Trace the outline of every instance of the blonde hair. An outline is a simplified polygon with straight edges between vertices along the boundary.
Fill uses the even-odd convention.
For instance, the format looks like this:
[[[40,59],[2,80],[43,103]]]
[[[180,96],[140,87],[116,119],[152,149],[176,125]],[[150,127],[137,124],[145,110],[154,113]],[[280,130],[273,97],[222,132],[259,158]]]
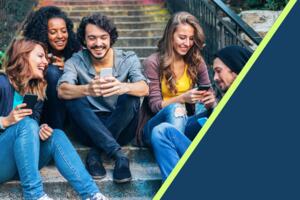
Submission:
[[[188,75],[191,79],[193,86],[197,81],[198,67],[200,63],[204,61],[200,51],[204,47],[205,36],[203,30],[200,25],[198,21],[194,16],[187,12],[178,12],[171,17],[167,24],[162,38],[158,44],[158,48],[160,64],[160,79],[165,78],[167,81],[167,86],[170,92],[174,94],[177,94],[175,74],[172,70],[172,66],[175,59],[175,53],[173,47],[173,36],[178,26],[182,24],[188,24],[194,28],[194,44],[185,56],[183,56],[184,61],[189,65],[188,70],[187,68]]]
[[[42,46],[45,52],[45,55],[47,55],[47,49],[42,43],[28,39],[22,38],[23,39],[18,39],[13,42],[7,51],[7,55],[5,59],[3,64],[5,71],[6,75],[16,91],[18,91],[21,95],[25,95],[27,93],[33,94],[37,95],[39,100],[44,100],[46,97],[46,91],[47,83],[44,78],[40,79],[32,79],[32,68],[29,62],[29,55],[32,50],[38,45]]]

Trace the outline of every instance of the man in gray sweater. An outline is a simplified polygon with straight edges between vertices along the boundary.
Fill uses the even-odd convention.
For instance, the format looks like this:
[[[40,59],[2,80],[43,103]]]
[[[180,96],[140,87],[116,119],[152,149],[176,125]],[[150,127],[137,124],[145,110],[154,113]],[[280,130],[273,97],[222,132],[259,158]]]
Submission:
[[[134,52],[126,52],[112,48],[112,46],[117,39],[118,35],[115,25],[105,16],[96,14],[83,18],[79,26],[77,34],[81,43],[85,48],[72,56],[65,64],[64,68],[64,72],[58,83],[58,94],[60,98],[65,99],[66,108],[73,128],[73,132],[79,137],[81,142],[93,147],[89,153],[86,161],[88,170],[94,178],[102,178],[107,174],[102,164],[99,152],[103,151],[110,157],[115,158],[115,165],[113,176],[115,182],[126,182],[131,180],[131,175],[129,167],[129,159],[122,151],[120,146],[129,142],[133,139],[137,123],[137,117],[140,101],[140,97],[148,95],[149,90],[145,76],[143,74],[142,67],[138,58]]]

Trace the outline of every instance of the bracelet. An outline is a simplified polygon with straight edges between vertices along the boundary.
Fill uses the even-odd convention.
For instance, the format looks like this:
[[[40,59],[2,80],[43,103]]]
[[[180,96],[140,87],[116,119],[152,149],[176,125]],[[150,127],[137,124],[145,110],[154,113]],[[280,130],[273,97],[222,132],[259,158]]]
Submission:
[[[3,117],[1,115],[0,117],[0,130],[5,130],[5,128],[3,126],[2,121]]]

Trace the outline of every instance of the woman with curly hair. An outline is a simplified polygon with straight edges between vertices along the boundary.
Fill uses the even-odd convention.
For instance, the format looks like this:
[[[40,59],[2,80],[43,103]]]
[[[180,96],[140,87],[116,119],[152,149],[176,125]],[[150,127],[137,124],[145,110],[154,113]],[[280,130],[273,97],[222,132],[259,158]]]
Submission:
[[[31,15],[25,24],[24,33],[24,37],[44,43],[48,48],[50,60],[49,66],[46,72],[46,78],[48,85],[46,93],[47,95],[47,99],[43,108],[42,121],[47,123],[53,127],[62,129],[65,118],[65,109],[61,100],[57,96],[56,85],[63,72],[64,65],[64,61],[70,58],[74,52],[80,51],[80,44],[77,40],[74,32],[73,31],[73,23],[67,16],[67,15],[58,8],[53,6],[46,7],[42,7]]]
[[[181,132],[184,133],[185,128],[188,118],[188,114],[192,109],[192,114],[195,114],[194,110],[195,104],[202,103],[206,106],[211,107],[207,104],[211,104],[203,97],[203,91],[195,89],[196,86],[202,86],[206,85],[210,90],[210,82],[207,67],[203,58],[200,52],[204,45],[205,36],[203,31],[199,24],[198,20],[192,15],[186,12],[180,12],[173,15],[167,23],[162,39],[158,42],[158,52],[151,55],[144,62],[145,74],[150,81],[149,85],[150,91],[149,97],[145,99],[142,112],[153,117],[146,123],[144,127],[141,125],[143,120],[145,122],[148,118],[143,115],[144,119],[140,121],[140,126],[143,130],[140,138],[145,145],[152,146],[151,139],[155,127],[163,125],[167,123],[171,124]]]
[[[44,72],[48,64],[46,47],[41,43],[26,39],[20,39],[13,42],[9,50],[4,65],[3,63],[6,74],[0,74],[0,144],[1,148],[0,153],[0,183],[19,177],[23,191],[23,196],[25,200],[52,200],[44,192],[39,169],[48,164],[53,158],[59,171],[75,190],[83,199],[104,200],[106,199],[100,192],[92,178],[87,171],[76,151],[64,133],[64,132],[58,129],[53,129],[46,124],[38,125],[41,111],[46,96],[45,92],[47,84],[44,78]],[[23,101],[26,94],[36,95],[38,100],[32,108],[27,108]]]

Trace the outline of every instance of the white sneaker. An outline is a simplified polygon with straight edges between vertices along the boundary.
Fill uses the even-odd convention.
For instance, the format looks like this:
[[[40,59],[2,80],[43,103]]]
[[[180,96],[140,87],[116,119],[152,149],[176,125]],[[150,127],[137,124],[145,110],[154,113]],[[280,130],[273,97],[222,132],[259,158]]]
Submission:
[[[46,194],[44,195],[37,200],[54,200],[51,198]]]
[[[86,200],[108,200],[108,198],[106,198],[103,194],[99,193],[94,194],[91,198],[87,198]]]

